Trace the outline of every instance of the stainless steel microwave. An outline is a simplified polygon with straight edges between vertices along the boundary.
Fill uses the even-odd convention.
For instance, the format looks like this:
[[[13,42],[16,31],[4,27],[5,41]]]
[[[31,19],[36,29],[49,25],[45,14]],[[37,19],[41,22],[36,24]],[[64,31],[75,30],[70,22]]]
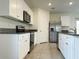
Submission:
[[[30,23],[31,19],[31,16],[25,11],[23,11],[23,21],[29,23]]]

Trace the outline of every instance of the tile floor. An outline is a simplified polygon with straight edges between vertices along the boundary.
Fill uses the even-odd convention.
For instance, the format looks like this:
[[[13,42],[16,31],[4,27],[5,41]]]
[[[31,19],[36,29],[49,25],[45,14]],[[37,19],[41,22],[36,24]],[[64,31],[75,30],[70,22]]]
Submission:
[[[56,44],[50,43],[43,43],[45,44],[40,44],[35,47],[29,55],[27,55],[25,59],[64,59],[62,55],[58,50]]]

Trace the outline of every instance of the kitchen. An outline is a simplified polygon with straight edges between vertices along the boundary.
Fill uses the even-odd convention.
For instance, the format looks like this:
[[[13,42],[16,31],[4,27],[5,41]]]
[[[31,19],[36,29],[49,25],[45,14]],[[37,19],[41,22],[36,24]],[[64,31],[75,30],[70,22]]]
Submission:
[[[47,0],[43,0],[43,3],[42,0],[32,0],[34,1],[28,0],[1,0],[0,3],[0,39],[0,59],[31,59],[63,59],[79,59],[78,54],[79,56],[78,41],[78,32],[79,22],[78,5],[79,7],[78,3],[79,1],[76,1],[76,2],[68,0],[69,1],[63,0],[57,1]],[[49,35],[49,21],[51,25],[59,26],[57,28],[59,27],[59,30],[57,32],[57,37],[55,34],[57,41],[58,42],[52,43],[48,43],[50,42]],[[49,52],[52,51],[51,53]],[[74,7],[75,6],[77,7]],[[25,57],[26,55],[26,58]]]

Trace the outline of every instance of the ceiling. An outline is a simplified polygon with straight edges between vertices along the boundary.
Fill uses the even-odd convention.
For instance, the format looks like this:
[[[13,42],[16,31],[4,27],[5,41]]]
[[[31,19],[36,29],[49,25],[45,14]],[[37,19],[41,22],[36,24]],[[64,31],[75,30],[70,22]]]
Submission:
[[[79,0],[26,0],[27,4],[28,3],[30,7],[35,8],[42,8],[48,10],[53,13],[78,13],[79,11]],[[50,6],[48,6],[49,1],[50,2],[53,4]],[[72,1],[73,3],[70,7],[69,2],[70,2]]]

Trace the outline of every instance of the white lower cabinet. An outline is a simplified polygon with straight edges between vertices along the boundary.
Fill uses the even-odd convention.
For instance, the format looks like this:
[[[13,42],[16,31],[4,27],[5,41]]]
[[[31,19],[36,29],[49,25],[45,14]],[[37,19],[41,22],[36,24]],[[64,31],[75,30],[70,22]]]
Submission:
[[[30,42],[30,33],[25,33],[27,34],[0,34],[0,59],[24,59],[24,58],[27,54],[29,52]]]
[[[63,55],[65,59],[74,59],[74,36],[63,34],[59,34],[59,48]],[[60,40],[60,38],[61,38],[61,39]]]
[[[63,53],[63,45],[62,34],[59,34],[59,48],[62,53]]]
[[[65,40],[64,43],[64,55],[65,59],[74,59],[74,37],[69,35],[67,35]]]
[[[19,59],[23,59],[27,54],[29,52],[30,44],[30,34],[29,33],[27,34],[20,34],[19,37]]]
[[[79,36],[75,37],[75,55],[74,53],[75,57],[74,59],[79,59],[79,37],[77,37]]]

